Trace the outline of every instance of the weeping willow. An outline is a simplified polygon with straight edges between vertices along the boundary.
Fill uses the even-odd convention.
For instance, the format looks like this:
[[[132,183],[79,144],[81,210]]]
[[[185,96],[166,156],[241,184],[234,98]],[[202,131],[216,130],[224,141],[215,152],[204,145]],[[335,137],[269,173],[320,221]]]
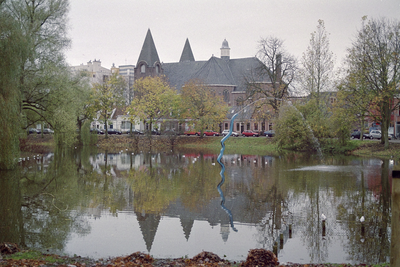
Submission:
[[[2,12],[2,6],[0,3],[0,108],[0,169],[12,169],[15,165],[19,156],[19,138],[21,131],[20,98],[20,92],[18,88],[19,66],[18,57],[25,52],[25,41],[14,20]]]

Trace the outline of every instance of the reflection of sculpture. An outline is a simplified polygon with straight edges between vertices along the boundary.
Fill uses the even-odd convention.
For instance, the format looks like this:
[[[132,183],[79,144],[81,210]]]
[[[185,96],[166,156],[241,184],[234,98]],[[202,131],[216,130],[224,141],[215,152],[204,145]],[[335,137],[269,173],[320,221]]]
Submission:
[[[221,171],[220,173],[221,177],[221,181],[218,185],[217,188],[219,193],[221,197],[221,206],[224,211],[229,215],[230,223],[232,228],[235,232],[239,231],[234,227],[233,221],[233,217],[231,211],[225,207],[225,200],[221,187],[225,181],[224,170],[225,172],[225,167],[223,163],[221,161],[222,156],[225,149],[225,145],[224,143],[227,138],[231,135],[233,126],[233,122],[238,113],[237,113],[232,116],[231,121],[229,133],[221,140],[221,147],[222,147],[219,155],[217,159],[218,162],[221,166]]]

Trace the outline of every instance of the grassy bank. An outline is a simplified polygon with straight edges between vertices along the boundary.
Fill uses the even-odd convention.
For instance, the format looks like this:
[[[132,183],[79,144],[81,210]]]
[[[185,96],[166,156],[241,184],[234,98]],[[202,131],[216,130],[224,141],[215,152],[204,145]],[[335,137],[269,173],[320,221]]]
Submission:
[[[279,153],[276,146],[270,138],[255,138],[229,137],[225,142],[225,153],[228,154],[243,154],[266,155],[266,154],[273,155],[278,155]],[[189,142],[180,143],[178,146],[187,148],[196,149],[206,149],[214,153],[218,154],[221,149],[221,143],[222,137],[207,137],[203,138],[193,137],[182,137],[184,138],[188,138]]]
[[[333,140],[321,140],[321,147],[324,152],[335,154],[344,154],[365,157],[372,157],[400,159],[400,142],[390,142],[387,150],[379,141],[373,140],[350,140],[344,148],[340,146]],[[256,138],[230,137],[225,142],[225,154],[242,154],[265,155],[280,155],[291,151],[280,151],[277,147],[272,138],[260,137]],[[146,136],[141,136],[137,139],[125,135],[120,136],[111,136],[107,139],[103,136],[99,136],[96,145],[100,150],[117,151],[124,149],[144,151],[149,150],[149,140]],[[222,137],[206,137],[202,138],[196,137],[180,136],[174,140],[174,147],[178,149],[193,149],[206,151],[210,153],[218,154],[221,149],[221,143]],[[26,139],[21,141],[21,147],[22,154],[31,153],[44,153],[54,151],[54,142],[51,135],[46,135],[44,139],[37,135],[31,135]],[[171,139],[165,136],[153,136],[151,140],[152,150],[163,151],[171,149]]]

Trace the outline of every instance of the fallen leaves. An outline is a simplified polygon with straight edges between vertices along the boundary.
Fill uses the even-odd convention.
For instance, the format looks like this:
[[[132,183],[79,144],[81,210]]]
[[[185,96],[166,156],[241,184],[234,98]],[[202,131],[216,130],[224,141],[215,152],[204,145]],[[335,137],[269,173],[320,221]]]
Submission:
[[[263,249],[253,249],[249,251],[246,261],[240,266],[265,266],[269,267],[278,266],[279,264],[278,260],[276,256],[273,252]]]

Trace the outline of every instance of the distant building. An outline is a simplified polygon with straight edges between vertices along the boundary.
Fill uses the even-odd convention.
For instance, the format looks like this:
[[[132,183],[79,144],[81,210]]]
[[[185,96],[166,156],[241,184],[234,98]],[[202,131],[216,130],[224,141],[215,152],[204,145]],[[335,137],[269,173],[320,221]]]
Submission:
[[[127,87],[125,91],[124,95],[126,99],[126,103],[128,106],[131,102],[134,96],[133,92],[134,76],[134,71],[135,66],[133,65],[120,65],[119,68],[119,75],[121,75],[125,79]]]
[[[71,66],[71,70],[76,73],[80,72],[86,74],[91,84],[97,83],[101,83],[107,80],[108,78],[111,74],[111,70],[103,67],[101,65],[101,61],[99,60],[94,59],[94,61],[89,60],[86,65],[82,64],[77,66]]]

